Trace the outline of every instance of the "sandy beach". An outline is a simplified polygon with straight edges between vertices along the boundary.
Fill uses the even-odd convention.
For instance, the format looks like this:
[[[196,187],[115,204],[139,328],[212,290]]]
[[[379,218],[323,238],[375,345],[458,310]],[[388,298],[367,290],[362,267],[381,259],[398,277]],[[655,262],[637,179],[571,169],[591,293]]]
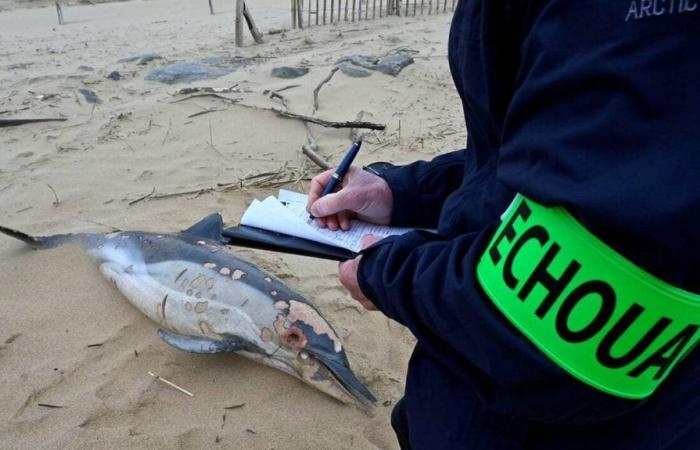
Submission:
[[[254,46],[248,34],[244,48],[234,47],[234,1],[214,3],[216,15],[210,15],[206,1],[150,0],[64,7],[66,25],[58,26],[54,7],[29,8],[7,1],[0,4],[0,119],[46,117],[68,120],[0,129],[0,224],[40,235],[83,231],[106,232],[113,230],[179,231],[214,211],[222,214],[228,225],[236,224],[251,200],[276,193],[279,187],[306,192],[308,179],[320,171],[300,150],[308,135],[302,121],[282,118],[269,108],[286,108],[268,92],[282,90],[289,111],[334,121],[362,119],[386,125],[386,130],[364,133],[365,145],[356,163],[386,161],[400,163],[426,158],[462,147],[466,136],[460,102],[451,81],[446,55],[450,14],[336,24],[263,36],[266,43]],[[235,448],[258,449],[399,448],[388,421],[392,406],[402,395],[407,361],[414,343],[411,333],[382,315],[363,311],[338,284],[335,263],[267,252],[231,248],[232,252],[272,273],[316,303],[341,334],[355,373],[380,398],[374,418],[339,402],[285,374],[232,354],[200,355],[177,351],[159,340],[157,326],[128,303],[79,250],[68,247],[38,252],[27,249],[22,243],[0,235],[0,448]],[[382,55],[399,50],[410,53],[415,61],[395,77],[372,71],[370,76],[356,79],[338,71],[319,93],[319,110],[313,113],[313,91],[344,54]],[[144,79],[154,68],[177,63],[199,63],[206,58],[237,70],[216,79],[170,84]],[[289,3],[284,1],[260,0],[248,4],[262,32],[289,28]],[[320,154],[334,165],[350,144],[350,130],[310,126]],[[175,92],[184,87],[233,88],[221,98],[180,95]],[[293,80],[271,77],[271,69],[282,66],[307,67],[309,73]],[[151,378],[149,370],[194,393],[191,398]],[[117,61],[147,53],[161,56],[145,63]],[[80,90],[89,88],[100,100],[89,103]],[[105,77],[115,70],[124,78],[116,81]]]

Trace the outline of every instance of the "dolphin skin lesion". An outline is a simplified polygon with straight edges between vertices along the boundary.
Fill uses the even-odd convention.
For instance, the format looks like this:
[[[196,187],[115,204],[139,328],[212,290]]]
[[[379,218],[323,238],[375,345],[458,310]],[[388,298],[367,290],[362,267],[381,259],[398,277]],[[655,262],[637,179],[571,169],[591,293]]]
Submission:
[[[131,231],[103,234],[72,234],[45,236],[31,236],[23,232],[0,226],[0,232],[26,243],[37,249],[56,247],[66,243],[78,244],[97,261],[104,276],[112,280],[122,294],[134,305],[162,327],[159,334],[167,344],[184,351],[199,353],[235,352],[292,375],[313,387],[345,403],[351,403],[368,412],[375,410],[376,398],[352,372],[340,338],[332,326],[312,303],[254,265],[228,253],[221,244],[223,223],[220,215],[214,213],[181,233],[154,233]]]

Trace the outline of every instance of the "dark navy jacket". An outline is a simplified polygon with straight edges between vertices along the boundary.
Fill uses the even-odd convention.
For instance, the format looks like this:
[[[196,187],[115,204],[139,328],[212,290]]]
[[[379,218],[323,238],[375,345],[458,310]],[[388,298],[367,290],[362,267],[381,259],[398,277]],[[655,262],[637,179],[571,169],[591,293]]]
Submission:
[[[419,340],[408,368],[405,402],[411,443],[414,448],[515,449],[574,449],[603,448],[628,449],[700,449],[700,349],[681,362],[652,397],[644,401],[623,400],[600,392],[580,382],[556,366],[507,321],[481,293],[474,275],[475,263],[516,190],[545,205],[564,205],[592,232],[629,259],[656,276],[685,289],[700,293],[700,0],[461,0],[455,13],[449,41],[450,67],[464,107],[468,133],[467,149],[391,170],[385,175],[394,195],[393,224],[439,228],[439,236],[416,232],[385,240],[365,253],[358,272],[361,289],[389,317],[407,326]]]

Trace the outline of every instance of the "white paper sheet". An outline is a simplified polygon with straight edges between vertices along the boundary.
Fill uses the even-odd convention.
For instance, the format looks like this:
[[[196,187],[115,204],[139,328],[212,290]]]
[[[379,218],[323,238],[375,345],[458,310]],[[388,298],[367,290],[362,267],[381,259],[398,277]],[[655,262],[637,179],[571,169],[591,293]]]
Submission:
[[[411,228],[400,228],[376,225],[357,220],[352,220],[351,229],[347,231],[333,231],[321,228],[314,222],[309,221],[309,214],[306,210],[307,195],[285,190],[280,190],[277,198],[271,196],[262,201],[254,200],[241,219],[241,224],[277,232],[355,251],[361,250],[361,239],[364,235],[371,234],[383,237],[402,234],[412,230]]]

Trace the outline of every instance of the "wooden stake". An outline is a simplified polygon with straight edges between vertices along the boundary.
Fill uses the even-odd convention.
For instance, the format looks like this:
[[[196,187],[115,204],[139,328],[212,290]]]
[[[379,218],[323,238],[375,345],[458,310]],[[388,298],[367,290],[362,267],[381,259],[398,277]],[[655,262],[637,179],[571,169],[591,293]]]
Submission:
[[[455,9],[455,0],[452,0],[452,11],[456,10]]]
[[[349,1],[350,0],[345,0],[344,20],[345,21],[347,22],[348,20]]]
[[[326,4],[327,0],[323,0],[323,18],[322,22],[324,26],[326,23]],[[332,10],[332,5],[331,8]]]
[[[291,0],[291,7],[292,23],[292,27],[293,29],[297,28],[297,21],[296,4],[296,0]]]
[[[355,22],[355,16],[356,4],[356,0],[352,0],[352,22]]]
[[[376,0],[373,0],[373,6],[372,19],[374,20],[376,17]]]
[[[315,18],[316,25],[319,25],[319,0],[316,0],[316,9],[315,13],[316,19]],[[325,4],[324,6],[324,15],[325,13]]]
[[[149,371],[148,374],[157,380],[183,393],[191,397],[195,396],[190,392],[179,386]]]
[[[334,5],[334,0],[331,0],[330,7],[330,22],[331,24],[334,23],[334,12],[335,14]],[[324,17],[325,15],[325,8],[324,10]],[[324,22],[325,24],[325,21]]]
[[[410,0],[405,0],[406,2],[404,16],[408,17],[409,6]]]
[[[311,25],[311,0],[309,0],[307,10],[307,26],[310,27]]]
[[[253,37],[256,44],[263,44],[263,39],[262,34],[257,28],[244,0],[243,1],[243,15],[246,21],[248,27]]]
[[[243,46],[243,20],[244,0],[236,0],[236,5],[235,28],[235,46],[239,47]]]
[[[420,14],[423,15],[424,13],[424,1],[426,0],[421,0]]]
[[[61,5],[60,4],[57,0],[55,3],[58,19],[59,25],[63,25],[64,23],[64,19]]]
[[[296,0],[297,2],[297,19],[298,27],[303,30],[303,0]]]
[[[446,12],[447,10],[447,0],[444,0],[443,5],[443,12]]]
[[[413,15],[415,18],[416,14],[417,4],[417,0],[414,0],[413,7]]]
[[[210,8],[210,14],[213,15],[215,14],[214,11],[213,7],[212,0],[208,0],[209,10]]]

